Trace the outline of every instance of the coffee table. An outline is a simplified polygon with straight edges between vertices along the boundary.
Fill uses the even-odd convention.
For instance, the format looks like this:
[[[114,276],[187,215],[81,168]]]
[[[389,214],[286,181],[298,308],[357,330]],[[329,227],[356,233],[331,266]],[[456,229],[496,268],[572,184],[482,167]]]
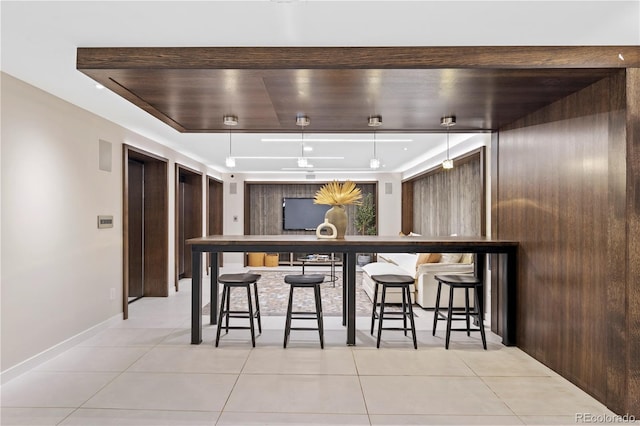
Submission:
[[[331,255],[310,255],[303,257],[297,258],[297,261],[301,262],[302,266],[302,274],[306,273],[305,272],[305,264],[330,264],[330,272],[328,281],[332,282],[334,288],[335,287],[335,283],[338,279],[335,272],[335,264],[341,260],[334,256],[333,252]]]

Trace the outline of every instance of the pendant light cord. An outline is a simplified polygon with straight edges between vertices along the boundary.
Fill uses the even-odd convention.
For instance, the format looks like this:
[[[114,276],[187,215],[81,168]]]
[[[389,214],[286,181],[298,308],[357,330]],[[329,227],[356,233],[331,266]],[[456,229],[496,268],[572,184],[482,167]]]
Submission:
[[[447,127],[447,159],[448,161],[450,156],[449,147],[449,131],[450,127],[448,125]]]
[[[377,159],[376,144],[376,129],[374,126],[373,133],[373,158],[376,159]]]

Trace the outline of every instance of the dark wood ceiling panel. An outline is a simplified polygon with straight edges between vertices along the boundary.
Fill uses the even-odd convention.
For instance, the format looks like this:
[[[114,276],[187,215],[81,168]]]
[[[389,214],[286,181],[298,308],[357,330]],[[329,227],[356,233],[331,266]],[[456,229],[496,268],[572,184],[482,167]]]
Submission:
[[[430,69],[452,68],[525,69],[562,68],[611,68],[640,67],[640,49],[636,46],[459,46],[433,47],[411,46],[390,46],[386,47],[155,47],[151,48],[119,47],[95,48],[86,47],[77,49],[77,69],[321,69]]]
[[[294,117],[302,113],[310,116],[311,122],[305,132],[366,132],[368,115],[381,114],[384,123],[379,132],[441,132],[440,118],[445,115],[457,115],[456,131],[484,131],[496,129],[598,81],[621,66],[611,58],[621,48],[519,48],[398,48],[173,48],[134,49],[128,48],[78,49],[78,69],[181,132],[219,132],[228,130],[222,123],[222,115],[233,114],[240,117],[236,132],[298,132]],[[628,57],[636,61],[639,49],[625,46]],[[550,64],[563,64],[566,68],[553,68]],[[378,67],[373,67],[376,53],[379,60]],[[598,64],[600,68],[590,68],[588,64]],[[552,54],[563,54],[561,59]],[[232,64],[239,68],[227,69]],[[462,59],[455,54],[467,55]]]
[[[255,72],[247,71],[240,73],[234,70],[148,70],[143,72],[128,70],[124,72],[115,72],[111,74],[111,80],[123,87],[157,110],[159,114],[168,116],[189,131],[219,131],[226,128],[222,122],[222,116],[231,114],[239,116],[238,130],[249,129],[254,126],[279,129],[279,125],[275,123],[276,115],[260,74]]]

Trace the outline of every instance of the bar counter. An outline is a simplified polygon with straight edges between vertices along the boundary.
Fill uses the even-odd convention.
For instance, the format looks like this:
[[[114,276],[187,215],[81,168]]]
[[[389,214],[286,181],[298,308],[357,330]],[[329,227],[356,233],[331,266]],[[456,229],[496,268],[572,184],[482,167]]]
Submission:
[[[210,323],[215,324],[217,320],[218,295],[216,278],[219,274],[217,253],[230,252],[288,252],[343,253],[343,325],[346,325],[346,345],[355,345],[356,327],[356,311],[355,307],[356,287],[356,253],[408,252],[427,253],[477,253],[475,264],[477,277],[484,279],[485,254],[491,253],[500,255],[503,259],[500,263],[503,267],[502,276],[506,278],[500,281],[498,311],[502,329],[501,335],[503,344],[509,346],[516,345],[516,303],[517,255],[518,243],[514,241],[498,240],[481,237],[444,237],[432,238],[412,236],[347,236],[343,239],[319,239],[315,236],[299,235],[248,235],[236,236],[227,235],[223,236],[210,236],[190,239],[186,242],[191,246],[192,258],[192,321],[191,344],[200,344],[202,340],[202,253],[211,253],[211,280]]]

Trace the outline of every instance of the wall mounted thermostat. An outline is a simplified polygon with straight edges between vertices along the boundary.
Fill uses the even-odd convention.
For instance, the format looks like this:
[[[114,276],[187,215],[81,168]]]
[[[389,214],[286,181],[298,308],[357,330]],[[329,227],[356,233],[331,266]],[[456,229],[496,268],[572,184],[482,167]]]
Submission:
[[[99,215],[98,218],[98,227],[99,229],[104,228],[112,228],[113,226],[113,216],[111,215]]]

